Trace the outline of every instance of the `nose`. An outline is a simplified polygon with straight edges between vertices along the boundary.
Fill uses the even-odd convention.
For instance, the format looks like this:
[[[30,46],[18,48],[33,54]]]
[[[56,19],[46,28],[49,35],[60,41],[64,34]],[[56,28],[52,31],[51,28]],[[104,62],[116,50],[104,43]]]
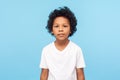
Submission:
[[[59,27],[59,32],[62,32],[63,30],[63,28],[61,27]]]

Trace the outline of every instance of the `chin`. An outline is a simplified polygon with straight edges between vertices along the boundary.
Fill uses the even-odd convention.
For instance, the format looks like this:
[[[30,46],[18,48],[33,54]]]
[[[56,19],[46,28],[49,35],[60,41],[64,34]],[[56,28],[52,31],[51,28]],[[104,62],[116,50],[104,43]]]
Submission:
[[[65,38],[60,38],[58,39],[57,37],[57,40],[61,41],[68,40]]]

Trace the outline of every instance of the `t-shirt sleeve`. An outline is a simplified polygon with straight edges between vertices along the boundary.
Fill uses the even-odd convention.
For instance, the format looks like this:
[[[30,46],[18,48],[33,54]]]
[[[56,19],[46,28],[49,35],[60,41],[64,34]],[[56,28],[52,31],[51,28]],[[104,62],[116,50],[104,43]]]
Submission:
[[[85,63],[83,55],[81,48],[80,47],[77,51],[77,55],[76,58],[77,56],[76,61],[76,68],[84,68],[85,67]]]
[[[39,64],[40,68],[44,68],[47,69],[48,68],[46,59],[45,55],[46,53],[44,48],[42,51],[40,64],[40,66]]]

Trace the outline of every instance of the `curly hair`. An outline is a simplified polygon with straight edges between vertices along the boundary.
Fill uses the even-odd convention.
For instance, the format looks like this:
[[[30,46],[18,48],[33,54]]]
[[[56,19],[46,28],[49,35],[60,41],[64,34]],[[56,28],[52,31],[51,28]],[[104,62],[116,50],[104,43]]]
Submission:
[[[62,17],[60,16],[67,18],[69,20],[70,24],[70,29],[71,33],[68,35],[71,36],[76,32],[77,28],[76,29],[77,21],[77,20],[74,14],[69,8],[65,6],[66,7],[61,8],[60,6],[59,9],[55,9],[54,11],[49,14],[49,17],[46,28],[50,34],[51,33],[53,36],[52,32],[52,28],[54,20],[56,17]]]

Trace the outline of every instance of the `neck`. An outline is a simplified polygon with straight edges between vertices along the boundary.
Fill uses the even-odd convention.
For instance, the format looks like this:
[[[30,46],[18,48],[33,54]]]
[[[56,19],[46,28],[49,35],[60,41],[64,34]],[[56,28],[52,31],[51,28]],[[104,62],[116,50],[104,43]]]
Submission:
[[[64,40],[60,41],[62,40],[56,40],[55,43],[57,45],[64,46],[68,44],[69,43],[69,39]]]

